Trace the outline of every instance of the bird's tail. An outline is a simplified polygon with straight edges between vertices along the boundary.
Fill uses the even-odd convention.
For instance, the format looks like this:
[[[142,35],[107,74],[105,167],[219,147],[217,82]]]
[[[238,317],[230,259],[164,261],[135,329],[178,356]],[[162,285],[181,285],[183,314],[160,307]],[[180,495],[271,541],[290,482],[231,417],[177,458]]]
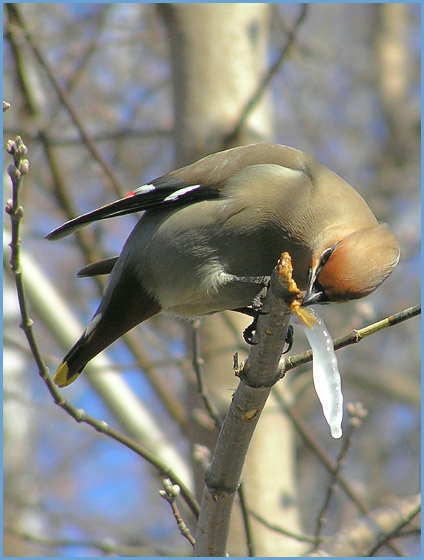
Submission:
[[[110,298],[104,298],[89,325],[83,334],[63,359],[62,363],[55,373],[53,380],[58,387],[64,387],[74,382],[89,361],[132,328],[156,314],[160,311],[160,307],[154,298],[145,292],[139,285],[135,286],[128,280],[125,285],[125,290],[120,285],[113,290]]]

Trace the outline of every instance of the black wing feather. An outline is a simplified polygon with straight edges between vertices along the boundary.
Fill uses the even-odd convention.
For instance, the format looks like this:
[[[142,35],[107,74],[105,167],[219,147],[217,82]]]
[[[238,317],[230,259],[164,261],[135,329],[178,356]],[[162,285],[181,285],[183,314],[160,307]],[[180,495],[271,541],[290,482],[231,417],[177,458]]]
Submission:
[[[219,188],[212,186],[193,185],[192,190],[188,184],[179,178],[170,175],[161,177],[153,182],[138,188],[128,196],[105,205],[66,222],[46,235],[46,239],[53,240],[60,239],[72,233],[76,230],[92,222],[146,210],[153,210],[170,206],[182,206],[209,199],[217,198],[219,194]]]
[[[115,264],[118,259],[118,256],[115,256],[87,265],[79,270],[77,274],[78,278],[92,277],[102,275],[110,274]]]

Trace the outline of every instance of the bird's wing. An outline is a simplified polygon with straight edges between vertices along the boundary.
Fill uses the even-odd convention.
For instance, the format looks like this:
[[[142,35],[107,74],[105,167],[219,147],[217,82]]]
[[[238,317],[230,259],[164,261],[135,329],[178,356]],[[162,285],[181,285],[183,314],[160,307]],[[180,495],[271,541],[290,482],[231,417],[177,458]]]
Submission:
[[[95,221],[142,211],[174,206],[181,206],[204,200],[213,199],[219,196],[221,185],[190,184],[176,176],[172,174],[168,174],[136,189],[120,199],[77,217],[63,224],[46,235],[46,239],[53,240],[60,239],[72,233],[76,230]]]
[[[49,233],[46,238],[52,240],[59,239],[94,221],[127,214],[145,210],[154,210],[160,208],[187,205],[204,200],[217,199],[229,180],[247,167],[266,164],[277,165],[294,171],[307,173],[309,157],[297,150],[285,146],[262,143],[252,145],[242,146],[209,155],[194,163],[167,174],[130,192],[126,197],[101,207],[71,220]]]

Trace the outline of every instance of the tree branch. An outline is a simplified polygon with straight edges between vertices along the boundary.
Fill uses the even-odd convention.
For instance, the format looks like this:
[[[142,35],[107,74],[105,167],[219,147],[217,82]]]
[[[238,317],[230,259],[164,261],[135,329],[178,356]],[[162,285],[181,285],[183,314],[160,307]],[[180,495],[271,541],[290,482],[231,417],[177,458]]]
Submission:
[[[242,367],[236,368],[240,381],[229,408],[221,430],[211,465],[206,474],[206,482],[196,536],[195,556],[225,556],[227,537],[235,493],[238,487],[242,469],[247,451],[257,423],[273,386],[280,377],[278,367],[283,350],[290,319],[290,301],[293,297],[289,289],[291,263],[281,259],[271,277],[270,285],[263,306],[256,332],[258,344],[253,346],[249,356]]]
[[[346,346],[359,343],[365,338],[382,330],[398,324],[421,314],[421,304],[417,304],[387,317],[360,329],[355,329],[346,335],[338,338],[333,341],[334,349],[337,350]],[[312,349],[284,359],[282,369],[286,372],[298,366],[309,362],[313,360]]]
[[[396,500],[391,504],[378,509],[359,520],[356,521],[349,526],[339,531],[335,537],[327,541],[320,550],[310,555],[313,556],[323,556],[346,557],[370,556],[369,551],[371,547],[375,552],[375,545],[380,546],[386,542],[388,538],[392,538],[416,516],[420,511],[420,495],[418,494],[405,498]]]

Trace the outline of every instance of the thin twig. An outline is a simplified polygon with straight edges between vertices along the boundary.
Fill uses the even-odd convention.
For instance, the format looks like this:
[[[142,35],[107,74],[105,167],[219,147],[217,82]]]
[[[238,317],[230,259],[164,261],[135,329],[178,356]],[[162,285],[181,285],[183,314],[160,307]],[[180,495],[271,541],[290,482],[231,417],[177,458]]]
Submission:
[[[185,522],[177,505],[176,500],[179,495],[181,490],[179,486],[175,484],[174,485],[170,479],[163,479],[164,490],[159,490],[159,493],[169,504],[171,508],[179,529],[182,536],[187,539],[190,544],[194,547],[195,543],[195,540]]]
[[[254,511],[250,510],[249,514],[266,528],[277,533],[282,534],[299,542],[303,542],[308,543],[315,544],[316,540],[314,536],[296,533],[274,524],[270,522],[266,519]]]
[[[353,441],[353,433],[356,428],[360,427],[363,418],[368,414],[358,402],[356,405],[348,405],[350,420],[345,438],[343,438],[342,444],[336,462],[336,468],[331,474],[331,480],[329,485],[321,508],[317,517],[315,533],[316,544],[313,550],[316,550],[320,541],[321,534],[325,524],[327,512],[338,482],[339,475],[345,463],[348,451],[350,448]]]
[[[387,537],[392,539],[402,536],[402,529],[414,519],[420,511],[420,494],[416,494],[403,498],[398,498],[380,508],[375,510],[345,526],[331,537],[327,538],[320,549],[309,556],[354,557],[368,557],[372,555],[375,549],[386,543]],[[391,548],[397,556],[403,557],[405,555],[396,544],[390,543]]]
[[[94,160],[98,163],[105,173],[118,196],[122,196],[123,190],[121,185],[112,168],[102,155],[97,148],[78,115],[69,97],[67,91],[59,84],[54,72],[32,35],[28,30],[18,7],[16,4],[7,4],[10,16],[13,21],[10,25],[16,25],[17,31],[21,31],[32,51],[39,63],[45,71],[47,76],[63,105],[81,136]]]
[[[409,307],[386,318],[362,328],[353,330],[348,334],[338,338],[333,341],[335,350],[354,344],[360,343],[363,339],[380,331],[403,322],[421,314],[421,304]],[[283,369],[286,372],[298,366],[313,361],[312,349],[293,356],[287,357],[284,361]]]
[[[134,128],[124,128],[103,132],[94,133],[91,135],[94,142],[98,143],[131,139],[154,138],[162,137],[167,138],[171,138],[172,132],[170,128]],[[80,145],[82,141],[80,137],[74,136],[68,136],[50,135],[46,140],[47,143],[56,146],[65,147]],[[39,140],[39,133],[30,131],[26,135],[28,140],[36,141]],[[3,131],[5,135],[11,135],[16,131],[4,125]]]
[[[199,334],[200,320],[193,323],[191,330],[192,338],[192,363],[196,378],[199,394],[201,397],[207,412],[214,423],[215,427],[219,431],[222,425],[222,419],[218,410],[210,398],[204,383],[203,366],[204,361],[201,356],[199,346]]]
[[[282,392],[278,391],[273,392],[277,401],[289,417],[298,433],[302,438],[309,449],[317,456],[319,460],[331,474],[336,471],[337,466],[327,451],[318,441],[315,437],[311,435],[306,425],[300,415],[296,410],[296,406],[292,406],[287,402]],[[341,487],[352,501],[362,513],[367,513],[368,509],[365,503],[352,487],[347,479],[340,473],[338,473],[337,480]]]
[[[402,519],[397,527],[390,532],[381,536],[373,546],[369,548],[364,555],[366,557],[370,557],[374,556],[377,551],[384,545],[390,546],[392,543],[387,542],[391,539],[397,537],[402,536],[401,530],[409,524],[421,511],[421,504],[419,504]]]
[[[139,557],[150,556],[154,553],[158,553],[158,551],[151,548],[153,547],[144,546],[116,545],[109,542],[107,538],[103,541],[68,539],[58,539],[43,537],[27,531],[21,531],[15,527],[5,526],[4,532],[24,541],[27,541],[45,547],[61,548],[66,547],[89,549],[97,550],[105,555],[116,555],[122,557]]]
[[[369,514],[369,509],[361,497],[357,493],[341,472],[338,472],[337,463],[334,462],[325,449],[309,432],[301,417],[298,413],[295,406],[291,406],[285,402],[283,395],[279,391],[275,391],[274,395],[276,399],[281,405],[295,426],[296,430],[303,439],[312,452],[317,456],[320,461],[331,474],[333,474],[338,483],[346,494],[357,507],[362,514]]]
[[[231,145],[239,137],[241,130],[249,116],[264,95],[270,83],[279,70],[283,62],[293,46],[299,28],[305,19],[307,14],[308,6],[307,2],[300,4],[300,12],[287,36],[287,40],[284,46],[283,46],[277,59],[270,67],[255,91],[242,110],[237,123],[233,130],[225,137],[225,144]]]
[[[246,542],[249,557],[256,557],[255,546],[253,538],[253,533],[250,521],[250,515],[251,511],[249,511],[245,494],[244,490],[244,486],[243,482],[241,482],[238,489],[238,497],[240,502],[241,510],[245,532]]]

